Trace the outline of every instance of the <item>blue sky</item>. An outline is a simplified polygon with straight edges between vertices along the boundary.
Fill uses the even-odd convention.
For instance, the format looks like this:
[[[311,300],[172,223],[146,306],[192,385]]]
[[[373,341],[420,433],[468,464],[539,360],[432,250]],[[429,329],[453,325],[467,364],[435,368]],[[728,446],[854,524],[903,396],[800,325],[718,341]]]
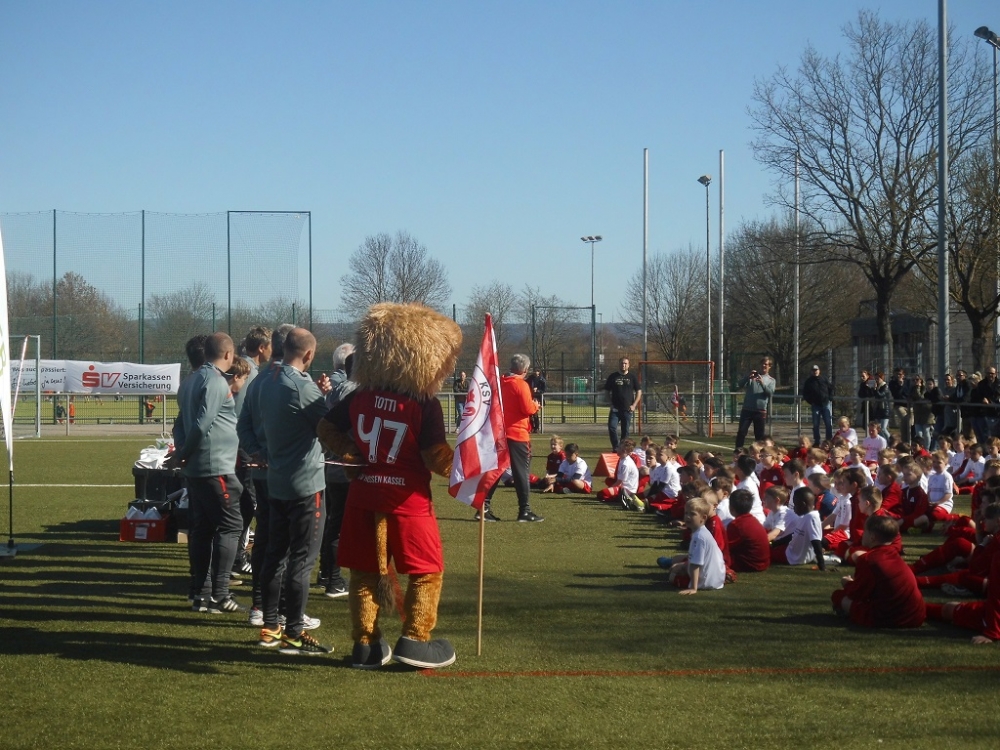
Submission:
[[[642,148],[650,149],[650,253],[705,245],[704,189],[695,180],[706,172],[717,178],[711,189],[713,247],[718,245],[718,150],[726,149],[726,233],[745,220],[768,217],[771,177],[752,159],[747,111],[755,79],[769,77],[779,65],[795,66],[807,42],[830,55],[842,48],[841,28],[866,7],[891,20],[923,18],[936,28],[937,0],[704,2],[283,2],[6,2],[0,24],[0,97],[5,115],[0,138],[0,212],[28,210],[210,212],[228,209],[307,209],[313,215],[314,303],[320,309],[338,305],[337,281],[347,270],[347,258],[368,234],[406,229],[448,266],[455,304],[463,305],[472,286],[496,278],[539,286],[573,304],[590,304],[590,254],[580,235],[603,234],[596,253],[597,305],[605,321],[616,319],[623,281],[642,267]],[[964,36],[982,24],[1000,30],[1000,4],[985,0],[951,0],[948,21]]]

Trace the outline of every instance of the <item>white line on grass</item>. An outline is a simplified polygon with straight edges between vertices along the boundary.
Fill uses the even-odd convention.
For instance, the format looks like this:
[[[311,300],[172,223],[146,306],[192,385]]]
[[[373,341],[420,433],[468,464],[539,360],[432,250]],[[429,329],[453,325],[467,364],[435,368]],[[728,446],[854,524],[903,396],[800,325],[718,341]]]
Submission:
[[[40,488],[50,487],[59,488],[84,488],[88,487],[101,488],[117,488],[134,487],[134,484],[24,484],[18,483],[15,485],[19,487]]]

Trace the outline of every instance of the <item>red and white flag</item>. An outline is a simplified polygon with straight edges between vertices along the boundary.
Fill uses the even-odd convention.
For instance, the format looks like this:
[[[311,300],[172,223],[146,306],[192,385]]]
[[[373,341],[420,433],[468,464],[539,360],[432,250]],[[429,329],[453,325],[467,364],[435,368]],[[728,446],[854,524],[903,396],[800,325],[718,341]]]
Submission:
[[[491,315],[487,314],[485,320],[485,330],[475,368],[470,379],[470,385],[460,423],[450,480],[449,493],[458,500],[477,509],[482,507],[487,492],[510,465],[509,456],[503,420],[503,410],[499,384],[500,377]]]
[[[671,402],[675,407],[680,405],[680,396],[678,386],[675,384],[673,393],[671,397]]]

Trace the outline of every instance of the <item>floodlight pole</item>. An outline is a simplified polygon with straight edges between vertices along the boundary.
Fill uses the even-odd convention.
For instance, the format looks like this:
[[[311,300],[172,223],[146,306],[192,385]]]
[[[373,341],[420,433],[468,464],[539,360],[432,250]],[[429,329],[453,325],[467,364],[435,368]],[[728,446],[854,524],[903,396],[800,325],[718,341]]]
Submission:
[[[947,98],[947,0],[938,0],[938,33],[939,63],[938,98],[938,300],[939,329],[938,334],[938,383],[944,383],[950,353],[949,284],[949,267],[947,255],[947,234],[948,149]]]
[[[710,204],[709,187],[712,179],[710,175],[703,175],[697,179],[705,188],[706,222],[706,298],[707,312],[706,316],[707,330],[707,341],[706,360],[711,363],[712,357],[712,321],[711,298],[711,258],[710,235]]]
[[[602,241],[603,237],[599,235],[581,237],[581,241],[590,244],[591,250],[591,337],[592,382],[595,395],[597,391],[597,367],[596,344],[596,324],[595,285],[594,260],[595,262],[594,248],[595,244]],[[594,402],[594,418],[596,422],[596,395],[593,404]]]

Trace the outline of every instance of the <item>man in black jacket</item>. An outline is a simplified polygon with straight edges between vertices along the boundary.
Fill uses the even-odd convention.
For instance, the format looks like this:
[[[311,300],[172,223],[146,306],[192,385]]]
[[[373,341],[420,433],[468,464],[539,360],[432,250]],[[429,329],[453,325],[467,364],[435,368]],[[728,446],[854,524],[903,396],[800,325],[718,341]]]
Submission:
[[[981,445],[985,445],[992,435],[1000,401],[1000,383],[997,376],[997,369],[990,365],[986,371],[985,377],[976,385],[971,394],[970,400],[972,415],[972,424],[978,441]]]
[[[832,440],[833,433],[832,422],[832,405],[833,389],[829,379],[822,375],[818,365],[813,365],[811,374],[804,382],[802,392],[803,399],[811,406],[814,444],[818,444],[820,440],[820,419],[824,422],[827,441]]]

